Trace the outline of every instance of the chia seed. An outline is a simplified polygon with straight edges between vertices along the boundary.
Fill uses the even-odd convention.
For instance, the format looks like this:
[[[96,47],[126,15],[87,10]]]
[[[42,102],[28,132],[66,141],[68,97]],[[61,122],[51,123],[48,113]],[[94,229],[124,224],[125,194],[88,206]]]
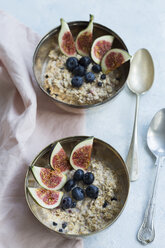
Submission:
[[[53,226],[56,226],[59,225],[55,222],[53,222]]]
[[[46,74],[45,77],[46,78],[50,77]]]
[[[117,201],[117,198],[115,196],[111,198],[111,201]]]
[[[59,229],[59,232],[63,232],[63,229]]]
[[[47,91],[50,95],[50,90],[51,89],[47,88]]]
[[[121,76],[120,73],[117,73],[116,76],[116,80],[121,80]]]
[[[107,208],[105,207],[109,204],[107,203],[109,202],[105,201],[102,207],[105,208]]]
[[[76,202],[72,202],[72,208],[75,208],[76,206]]]

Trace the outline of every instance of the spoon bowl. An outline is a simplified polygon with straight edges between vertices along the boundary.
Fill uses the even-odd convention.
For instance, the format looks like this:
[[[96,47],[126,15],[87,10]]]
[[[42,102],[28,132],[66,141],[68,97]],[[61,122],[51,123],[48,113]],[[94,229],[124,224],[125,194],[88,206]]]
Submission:
[[[138,176],[138,151],[137,130],[137,120],[139,104],[139,96],[144,93],[148,91],[151,87],[153,83],[154,77],[154,66],[152,58],[148,50],[144,49],[141,49],[136,52],[131,61],[130,71],[128,77],[127,84],[130,90],[135,94],[136,94],[136,104],[135,117],[132,138],[128,154],[126,162],[126,164],[128,168],[129,173],[130,181],[134,181],[137,180]]]
[[[156,173],[154,185],[152,194],[145,212],[144,219],[138,233],[138,240],[143,244],[147,244],[153,241],[155,237],[155,232],[153,220],[155,210],[156,200],[156,192],[158,180],[158,177],[161,165],[163,163],[165,156],[165,109],[161,109],[160,111],[156,113],[150,124],[147,135],[147,143],[149,148],[156,158],[157,171]]]
[[[133,93],[138,94],[143,94],[150,89],[153,83],[154,77],[154,66],[152,58],[150,54],[145,48],[138,50],[133,57],[133,58],[131,62],[130,72],[128,78],[127,84],[129,88]]]
[[[147,140],[148,146],[152,152],[156,157],[159,156],[165,156],[165,109],[161,109],[160,111],[156,113],[156,114],[152,120],[149,128],[147,136]]]

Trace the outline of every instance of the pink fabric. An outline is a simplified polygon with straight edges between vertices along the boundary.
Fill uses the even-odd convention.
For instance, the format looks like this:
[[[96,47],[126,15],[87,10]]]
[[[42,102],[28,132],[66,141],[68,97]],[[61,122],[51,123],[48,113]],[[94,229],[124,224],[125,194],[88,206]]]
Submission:
[[[84,134],[84,115],[74,115],[62,111],[42,93],[36,84],[33,79],[32,66],[32,57],[36,46],[40,39],[38,35],[20,23],[12,17],[0,11],[0,32],[1,36],[0,41],[0,228],[0,248],[32,248],[36,247],[45,248],[57,248],[65,247],[82,248],[82,240],[68,240],[60,237],[54,233],[49,231],[37,221],[28,208],[25,200],[24,191],[24,180],[26,171],[30,163],[40,150],[57,139],[68,136]]]

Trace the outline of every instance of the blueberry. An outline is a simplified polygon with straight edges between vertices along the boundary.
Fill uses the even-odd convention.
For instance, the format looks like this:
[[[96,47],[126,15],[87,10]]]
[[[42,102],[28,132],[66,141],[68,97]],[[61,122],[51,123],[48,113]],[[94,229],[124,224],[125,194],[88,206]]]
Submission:
[[[102,82],[98,82],[98,86],[101,87],[102,87],[103,82],[102,84]]]
[[[94,176],[92,172],[88,172],[84,174],[83,177],[83,182],[88,185],[92,184],[94,180]]]
[[[75,57],[69,57],[66,62],[66,66],[69,71],[73,71],[73,70],[77,65],[78,67],[78,59]]]
[[[95,79],[95,75],[91,72],[87,72],[85,75],[85,79],[87,83],[90,83],[94,81]]]
[[[67,192],[71,191],[71,190],[75,185],[75,181],[73,179],[69,179],[64,186],[65,191]]]
[[[66,209],[71,208],[72,204],[72,199],[70,197],[66,197],[62,199],[62,209]]]
[[[97,187],[94,185],[89,185],[86,189],[86,195],[89,197],[93,199],[96,199],[98,197],[98,193],[99,191],[98,187]]]
[[[83,83],[83,78],[79,76],[74,76],[71,81],[73,87],[81,87]]]
[[[109,204],[107,203],[109,202],[105,201],[102,207],[105,208],[107,208],[105,207]]]
[[[91,62],[91,58],[87,56],[82,57],[79,61],[79,64],[85,67],[86,69],[87,67]]]
[[[80,65],[78,65],[78,66],[74,68],[73,73],[75,76],[84,76],[86,71],[84,67]]]
[[[95,73],[99,73],[101,70],[101,66],[98,64],[94,64],[92,67],[92,71]]]
[[[79,170],[75,170],[77,171],[75,172],[73,177],[75,181],[78,181],[82,180],[84,173],[84,171],[80,169],[77,169]]]
[[[55,222],[53,222],[53,226],[56,226],[59,225]]]
[[[80,201],[84,199],[85,195],[84,190],[83,189],[79,187],[75,187],[72,191],[72,196],[75,200]]]
[[[62,223],[62,227],[64,230],[67,226],[67,222],[63,222],[65,223]]]
[[[63,232],[63,230],[61,229],[59,229],[59,232]]]
[[[103,80],[106,79],[106,75],[104,74],[102,74],[100,78]]]
[[[75,208],[76,206],[76,202],[72,202],[72,204],[71,208]]]

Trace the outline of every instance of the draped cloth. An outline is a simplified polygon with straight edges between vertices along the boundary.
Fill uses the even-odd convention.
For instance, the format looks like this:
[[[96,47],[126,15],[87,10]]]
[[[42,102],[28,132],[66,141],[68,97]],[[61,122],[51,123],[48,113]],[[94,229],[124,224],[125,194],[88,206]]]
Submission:
[[[0,103],[0,228],[0,248],[55,248],[69,247],[76,248],[83,248],[82,240],[70,239],[66,239],[50,231],[37,221],[30,211],[26,203],[24,192],[24,181],[26,172],[30,163],[41,149],[60,138],[77,135],[84,135],[84,126],[85,120],[83,114],[77,115],[65,112],[57,107],[38,87],[34,79],[32,69],[32,57],[35,49],[40,39],[38,35],[29,28],[20,23],[14,18],[0,10]]]

